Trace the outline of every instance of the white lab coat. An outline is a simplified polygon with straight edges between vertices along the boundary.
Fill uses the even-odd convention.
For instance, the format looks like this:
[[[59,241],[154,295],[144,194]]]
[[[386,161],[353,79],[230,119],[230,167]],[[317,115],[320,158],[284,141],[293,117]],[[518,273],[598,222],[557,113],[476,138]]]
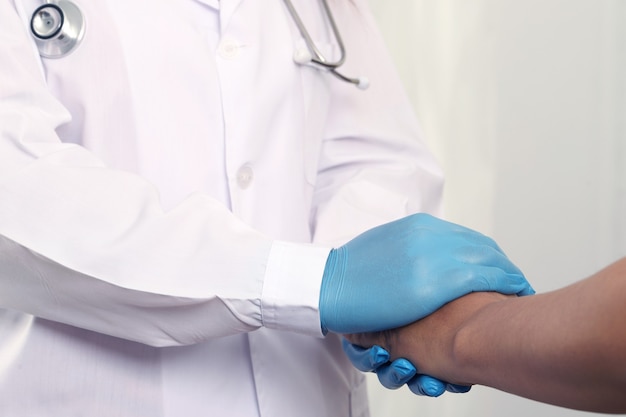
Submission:
[[[322,272],[329,247],[373,226],[420,210],[438,214],[442,182],[439,168],[420,139],[418,127],[364,0],[331,0],[349,54],[342,72],[370,77],[372,87],[364,92],[317,69],[296,65],[291,57],[305,45],[281,0],[179,0],[75,0],[87,19],[87,34],[78,49],[62,59],[40,59],[28,28],[32,11],[41,3],[33,0],[0,0],[0,308],[0,414],[4,417],[45,417],[346,416],[368,415],[363,377],[344,358],[337,335],[321,335],[317,305]],[[338,50],[317,1],[303,0],[293,2],[320,48],[334,58]]]

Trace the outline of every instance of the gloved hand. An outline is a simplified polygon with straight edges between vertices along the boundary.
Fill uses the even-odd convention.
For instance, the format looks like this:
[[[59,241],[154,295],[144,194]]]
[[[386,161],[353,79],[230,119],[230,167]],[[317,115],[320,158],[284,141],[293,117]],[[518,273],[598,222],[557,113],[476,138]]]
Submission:
[[[471,386],[451,384],[430,376],[422,374],[418,374],[414,365],[409,361],[402,358],[389,362],[389,353],[383,348],[377,345],[367,348],[360,347],[351,343],[347,339],[342,339],[342,346],[344,351],[354,366],[358,369],[364,372],[372,372],[376,373],[381,384],[389,389],[396,389],[406,384],[414,394],[435,397],[442,395],[446,391],[457,393],[464,393],[470,390]]]
[[[473,230],[441,220],[426,214],[416,214],[369,230],[340,247],[330,251],[322,281],[319,305],[322,329],[339,333],[355,333],[377,331],[403,326],[426,316],[452,300],[474,291],[495,291],[507,294],[529,295],[534,292],[519,269],[508,259],[493,240]]]

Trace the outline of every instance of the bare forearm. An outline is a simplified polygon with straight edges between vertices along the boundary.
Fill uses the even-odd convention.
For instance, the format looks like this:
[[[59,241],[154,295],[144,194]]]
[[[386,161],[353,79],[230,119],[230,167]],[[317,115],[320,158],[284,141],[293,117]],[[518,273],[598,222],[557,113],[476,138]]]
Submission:
[[[529,297],[510,299],[488,305],[465,323],[456,336],[453,352],[460,378],[470,382],[486,385],[538,400],[574,408],[608,412],[626,412],[626,269],[626,261],[622,260],[588,279],[554,292]]]
[[[475,293],[451,302],[427,318],[397,330],[375,334],[348,336],[355,343],[367,346],[376,343],[389,349],[393,358],[404,357],[412,361],[420,371],[453,383],[486,385],[532,399],[572,408],[604,412],[626,412],[626,258],[587,279],[559,290],[529,297],[508,298],[496,293]]]

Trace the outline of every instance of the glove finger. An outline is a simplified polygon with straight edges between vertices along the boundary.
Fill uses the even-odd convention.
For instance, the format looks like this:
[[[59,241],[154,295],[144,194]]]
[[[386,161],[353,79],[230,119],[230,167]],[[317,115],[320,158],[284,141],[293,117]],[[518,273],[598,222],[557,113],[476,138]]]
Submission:
[[[529,285],[522,290],[516,293],[519,296],[523,296],[534,295],[536,292],[533,287],[529,284],[527,284]]]
[[[496,266],[478,266],[470,269],[463,265],[455,267],[455,271],[450,275],[455,275],[466,283],[464,284],[465,294],[459,294],[459,296],[472,292],[489,291],[495,291],[504,294],[514,294],[527,295],[534,294],[534,290],[526,279],[523,274],[509,273]]]
[[[498,249],[481,244],[472,244],[463,246],[458,249],[457,255],[464,266],[471,265],[477,267],[481,266],[498,268],[508,274],[524,276],[522,272],[503,252]]]
[[[500,254],[504,255],[504,251],[500,247],[495,240],[490,237],[468,228],[465,228],[465,233],[462,233],[460,236],[473,247],[489,248]]]
[[[535,293],[535,291],[523,275],[519,274],[515,274],[503,273],[500,269],[489,267],[482,270],[485,288],[478,291],[496,291],[504,294],[531,295]]]
[[[411,362],[403,358],[400,358],[379,367],[376,371],[376,373],[381,384],[388,389],[397,389],[404,385],[416,375],[417,371]]]
[[[352,344],[346,339],[342,337],[342,347],[347,356],[355,368],[363,372],[369,372],[376,371],[381,366],[389,361],[389,354],[386,350],[376,344],[370,348],[365,348]]]
[[[447,384],[446,389],[448,392],[455,393],[465,393],[469,392],[472,387],[473,386],[454,384]]]
[[[417,395],[432,397],[437,397],[443,394],[446,390],[448,384],[436,378],[427,375],[421,374],[417,374],[413,379],[409,381],[407,385],[412,392]]]

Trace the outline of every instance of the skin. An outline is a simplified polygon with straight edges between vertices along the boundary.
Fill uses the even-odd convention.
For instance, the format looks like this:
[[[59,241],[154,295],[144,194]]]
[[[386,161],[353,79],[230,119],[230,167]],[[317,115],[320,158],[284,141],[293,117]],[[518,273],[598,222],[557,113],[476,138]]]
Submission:
[[[431,315],[410,325],[389,331],[345,336],[353,343],[366,347],[377,344],[387,349],[393,359],[403,357],[409,359],[421,372],[453,383],[467,385],[480,384],[539,401],[570,408],[605,413],[626,413],[626,257],[588,278],[552,292],[526,297],[508,297],[495,293],[473,293],[449,303]]]

